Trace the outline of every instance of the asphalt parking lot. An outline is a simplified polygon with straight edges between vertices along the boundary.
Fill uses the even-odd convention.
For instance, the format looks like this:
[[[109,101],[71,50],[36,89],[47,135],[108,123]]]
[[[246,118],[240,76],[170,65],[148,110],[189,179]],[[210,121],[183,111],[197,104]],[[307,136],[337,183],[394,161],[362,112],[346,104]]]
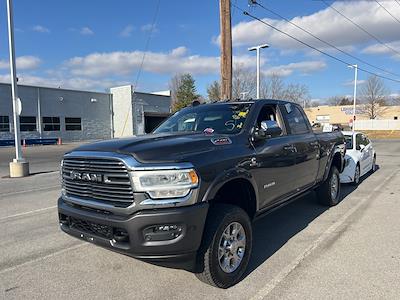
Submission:
[[[225,291],[204,285],[191,274],[185,271],[158,267],[108,251],[65,235],[58,228],[56,202],[59,191],[59,157],[75,145],[54,146],[29,148],[25,152],[32,162],[32,170],[36,175],[22,179],[1,178],[7,174],[8,162],[12,157],[11,148],[0,148],[0,250],[0,298],[9,299],[66,299],[77,298],[104,299],[286,299],[363,299],[367,298],[398,299],[400,294],[400,196],[400,141],[375,142],[379,168],[373,175],[365,176],[358,187],[345,186],[342,191],[345,197],[338,206],[329,209],[318,205],[314,193],[302,198],[256,222],[254,229],[254,250],[246,276],[239,284]]]

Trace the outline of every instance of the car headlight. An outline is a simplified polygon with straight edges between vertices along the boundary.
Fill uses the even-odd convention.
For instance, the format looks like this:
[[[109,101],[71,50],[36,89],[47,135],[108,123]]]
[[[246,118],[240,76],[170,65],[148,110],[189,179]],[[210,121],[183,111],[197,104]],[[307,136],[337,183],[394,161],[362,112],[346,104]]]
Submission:
[[[151,198],[155,199],[184,197],[189,194],[191,189],[198,187],[199,179],[196,172],[192,169],[184,169],[182,170],[166,170],[144,171],[136,171],[132,172],[132,182],[134,191],[139,192],[145,192],[149,194]]]

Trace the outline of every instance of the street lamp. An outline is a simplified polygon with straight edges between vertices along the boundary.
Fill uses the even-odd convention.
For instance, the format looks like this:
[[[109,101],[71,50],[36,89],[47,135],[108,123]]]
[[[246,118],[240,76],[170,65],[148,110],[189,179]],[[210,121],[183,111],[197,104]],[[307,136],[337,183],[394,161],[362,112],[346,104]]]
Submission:
[[[256,50],[257,56],[257,93],[256,98],[259,99],[260,97],[260,49],[267,48],[270,46],[267,44],[263,44],[261,45],[255,46],[247,49],[250,51],[252,51]]]
[[[21,109],[21,105],[18,98],[17,81],[16,73],[15,54],[14,42],[13,13],[13,9],[12,0],[7,0],[8,27],[9,49],[10,61],[11,83],[12,92],[13,114],[14,134],[15,142],[16,158],[9,164],[10,170],[10,177],[21,177],[29,175],[29,163],[25,161],[22,155],[20,133],[20,126],[19,117]]]
[[[357,79],[358,65],[356,64],[354,65],[350,65],[347,67],[352,68],[355,70],[354,83],[354,88],[353,105],[353,123],[352,129],[353,133],[355,129],[356,115],[356,102],[357,84]]]

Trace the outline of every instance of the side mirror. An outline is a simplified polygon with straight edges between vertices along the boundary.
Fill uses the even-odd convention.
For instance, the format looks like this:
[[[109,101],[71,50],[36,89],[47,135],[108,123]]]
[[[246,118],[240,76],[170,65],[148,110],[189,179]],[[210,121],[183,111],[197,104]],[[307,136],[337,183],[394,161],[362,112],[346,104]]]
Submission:
[[[270,138],[278,136],[282,133],[282,129],[281,129],[276,121],[273,121],[270,120],[266,121],[262,121],[261,124],[260,128],[256,128],[253,134],[254,140],[263,140],[267,138]]]
[[[365,145],[361,144],[359,146],[361,152],[363,152],[365,148]]]

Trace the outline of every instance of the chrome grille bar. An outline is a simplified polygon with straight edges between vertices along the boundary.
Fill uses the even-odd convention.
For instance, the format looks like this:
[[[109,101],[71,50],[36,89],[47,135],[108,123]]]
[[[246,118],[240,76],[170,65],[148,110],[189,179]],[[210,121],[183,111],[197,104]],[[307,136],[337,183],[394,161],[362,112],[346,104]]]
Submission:
[[[124,163],[118,159],[110,158],[70,157],[66,156],[63,161],[62,172],[62,183],[66,196],[71,196],[80,198],[86,200],[105,202],[115,205],[117,202],[118,205],[129,206],[134,202],[134,197],[129,175],[128,170]],[[97,178],[101,176],[101,182],[74,178],[72,175],[75,171],[81,174],[96,174]]]

